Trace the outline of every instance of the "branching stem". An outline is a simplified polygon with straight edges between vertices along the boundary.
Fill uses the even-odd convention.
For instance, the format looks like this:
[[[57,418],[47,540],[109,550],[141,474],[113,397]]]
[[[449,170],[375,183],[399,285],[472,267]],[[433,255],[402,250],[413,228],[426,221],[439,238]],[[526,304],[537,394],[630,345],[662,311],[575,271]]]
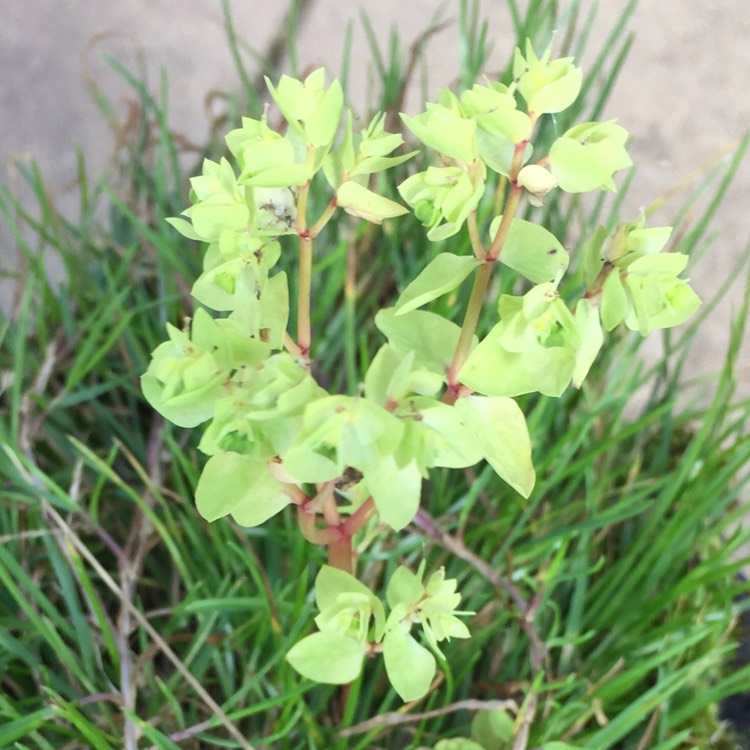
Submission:
[[[500,256],[524,191],[517,183],[517,176],[523,164],[523,157],[526,149],[527,141],[523,141],[516,145],[512,163],[510,179],[511,186],[507,203],[499,227],[490,247],[485,253],[476,223],[476,212],[472,212],[468,218],[468,229],[475,256],[484,260],[484,264],[477,271],[455,352],[448,373],[448,388],[444,394],[443,401],[450,404],[454,403],[459,394],[460,386],[458,379],[458,373],[468,357],[486,295],[493,266]]]

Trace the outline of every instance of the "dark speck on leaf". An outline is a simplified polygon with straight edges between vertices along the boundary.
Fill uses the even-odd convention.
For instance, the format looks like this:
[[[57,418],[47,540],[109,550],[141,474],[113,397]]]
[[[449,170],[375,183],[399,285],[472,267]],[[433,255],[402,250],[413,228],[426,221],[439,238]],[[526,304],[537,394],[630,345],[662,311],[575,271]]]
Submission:
[[[554,255],[557,253],[557,249],[555,248],[553,248],[547,251],[548,256],[549,255]]]

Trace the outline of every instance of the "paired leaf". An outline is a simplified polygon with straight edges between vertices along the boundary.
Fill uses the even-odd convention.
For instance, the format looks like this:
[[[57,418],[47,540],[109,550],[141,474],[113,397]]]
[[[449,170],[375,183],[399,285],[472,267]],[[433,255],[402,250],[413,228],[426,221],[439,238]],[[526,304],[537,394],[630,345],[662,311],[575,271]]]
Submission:
[[[414,366],[445,375],[448,370],[453,357],[460,334],[459,326],[434,313],[418,310],[400,314],[393,308],[387,308],[380,311],[375,318],[376,327],[385,335],[393,349],[400,356],[405,356],[412,350],[415,354]],[[476,344],[475,337],[472,344]]]
[[[205,519],[210,522],[229,514],[242,526],[250,527],[262,524],[289,504],[290,500],[279,483],[269,472],[266,460],[249,455],[234,453],[221,453],[211,456],[203,470],[196,489],[196,502],[198,510]]]
[[[478,445],[488,462],[499,476],[524,497],[529,497],[535,483],[535,473],[531,456],[531,443],[524,415],[517,403],[512,398],[473,396],[460,397],[455,405],[468,429],[472,432]]]
[[[400,622],[386,632],[383,642],[383,654],[388,677],[393,687],[404,702],[416,700],[424,696],[428,691],[436,672],[436,660],[429,650],[420,645],[409,633],[410,623]]]
[[[570,257],[558,239],[544,227],[522,219],[513,218],[499,260],[503,263],[534,283],[539,284],[559,279],[569,266]],[[490,236],[493,241],[503,217],[498,215],[493,221],[490,228]]]
[[[355,680],[361,672],[367,646],[362,642],[335,632],[316,632],[295,644],[286,655],[287,660],[295,670],[303,676],[320,683],[331,684],[347,684]]]

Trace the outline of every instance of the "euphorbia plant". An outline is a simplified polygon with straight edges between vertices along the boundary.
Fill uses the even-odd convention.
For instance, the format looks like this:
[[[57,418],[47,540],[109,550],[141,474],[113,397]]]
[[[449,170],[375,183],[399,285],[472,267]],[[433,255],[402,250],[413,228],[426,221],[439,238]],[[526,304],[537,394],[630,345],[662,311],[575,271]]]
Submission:
[[[435,241],[449,242],[458,232],[468,232],[473,255],[440,252],[374,321],[386,340],[368,366],[359,396],[329,393],[312,375],[316,344],[311,333],[312,253],[326,253],[316,240],[334,213],[341,210],[368,222],[395,221],[409,209],[370,188],[371,176],[410,159],[416,152],[397,155],[403,137],[385,131],[381,115],[356,134],[338,81],[327,87],[322,68],[301,81],[284,76],[268,89],[287,126],[282,134],[271,129],[266,118],[246,120],[226,137],[232,160],[204,161],[203,174],[191,180],[193,205],[171,222],[184,236],[207,244],[203,269],[191,292],[201,306],[181,328],[168,325],[169,340],[158,347],[141,383],[147,400],[168,419],[181,427],[205,426],[199,449],[209,456],[196,489],[197,509],[209,522],[230,514],[242,526],[255,526],[293,505],[301,533],[312,543],[327,546],[329,562],[316,579],[317,631],[293,646],[287,658],[301,674],[321,682],[348,683],[360,675],[365,658],[382,652],[390,681],[404,701],[420,697],[430,688],[443,639],[469,637],[455,583],[438,570],[429,575],[400,566],[384,588],[388,614],[381,598],[356,578],[355,536],[380,520],[382,533],[403,531],[419,511],[422,483],[433,467],[466,468],[484,460],[519,494],[528,498],[536,481],[525,418],[513,397],[532,392],[558,397],[571,383],[579,388],[602,344],[603,332],[621,324],[644,333],[682,323],[700,304],[685,280],[679,278],[688,258],[663,251],[671,229],[645,227],[643,219],[621,224],[610,238],[602,231],[592,237],[583,259],[587,288],[571,308],[557,292],[570,261],[563,244],[544,227],[517,217],[524,200],[538,207],[555,188],[571,193],[614,188],[613,173],[632,164],[625,149],[626,131],[613,122],[579,124],[562,134],[545,154],[533,149],[539,119],[570,107],[580,92],[581,72],[570,59],[551,60],[549,50],[539,59],[529,46],[515,54],[512,84],[488,83],[457,94],[444,89],[420,116],[402,118],[415,137],[434,153],[433,165],[403,181],[398,192]],[[472,287],[461,326],[423,307],[471,280]],[[286,273],[277,270],[285,234],[297,239],[296,322],[289,327],[289,286]],[[526,293],[490,299],[490,279],[510,271],[530,282]],[[313,177],[323,171],[331,196],[320,216],[309,216],[308,201]],[[477,217],[492,172],[500,177],[494,200],[501,208],[484,227]],[[478,340],[477,324],[483,307],[497,304],[497,323]],[[420,624],[427,649],[412,634]]]

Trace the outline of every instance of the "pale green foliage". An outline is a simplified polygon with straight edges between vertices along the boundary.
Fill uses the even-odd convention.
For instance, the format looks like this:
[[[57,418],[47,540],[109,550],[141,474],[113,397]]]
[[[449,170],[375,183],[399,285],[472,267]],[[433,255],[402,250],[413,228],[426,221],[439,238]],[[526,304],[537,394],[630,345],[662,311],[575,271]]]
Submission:
[[[169,340],[157,347],[142,381],[144,396],[164,417],[185,428],[207,423],[198,448],[209,457],[195,491],[198,510],[209,522],[229,514],[243,526],[257,526],[293,503],[305,538],[330,545],[348,544],[374,513],[395,531],[404,529],[419,511],[423,484],[433,468],[464,469],[485,460],[516,493],[528,499],[536,480],[526,419],[513,397],[532,392],[559,397],[571,383],[580,388],[603,343],[603,330],[623,324],[642,333],[683,323],[700,303],[681,274],[688,258],[661,252],[669,237],[669,228],[646,229],[643,221],[621,225],[609,240],[601,230],[594,236],[583,260],[588,288],[572,308],[557,293],[571,257],[549,230],[515,215],[524,196],[536,207],[554,187],[571,193],[614,188],[613,174],[631,165],[625,146],[628,133],[613,121],[573,126],[530,164],[537,119],[570,107],[581,89],[581,72],[569,58],[551,61],[549,49],[538,58],[530,45],[515,54],[511,86],[489,81],[456,95],[444,89],[424,113],[402,119],[420,142],[437,153],[435,163],[403,181],[397,190],[435,241],[450,239],[468,224],[473,256],[439,252],[402,292],[395,305],[378,311],[374,322],[387,341],[368,364],[363,387],[346,395],[328,392],[311,375],[312,243],[337,209],[376,224],[406,214],[409,209],[372,189],[371,175],[402,163],[418,152],[397,154],[404,138],[384,130],[384,116],[376,115],[365,129],[355,134],[339,82],[327,86],[322,68],[301,81],[285,76],[269,90],[288,126],[283,134],[270,129],[266,117],[247,119],[225,139],[233,160],[204,161],[202,175],[192,178],[192,205],[170,223],[186,237],[207,244],[202,271],[191,291],[200,304],[226,316],[215,319],[201,307],[183,331],[168,324]],[[387,586],[388,617],[378,597],[346,571],[354,556],[321,569],[316,582],[318,631],[293,646],[287,659],[300,674],[323,683],[349,683],[360,674],[366,657],[382,652],[389,679],[403,701],[422,698],[435,678],[441,642],[470,635],[459,615],[456,582],[437,570],[427,581],[401,566]],[[497,262],[534,285],[522,294],[502,294],[497,305],[498,319],[480,341],[475,333],[490,274]],[[289,329],[289,282],[279,265],[283,235],[297,236],[300,245],[296,341]],[[423,306],[452,293],[471,278],[474,285],[462,327]],[[488,170],[498,173],[504,209],[481,226],[478,209],[484,200]],[[307,217],[310,181],[321,170],[330,188],[328,205],[319,217]],[[507,718],[499,716],[477,733],[506,743]],[[425,646],[411,632],[419,624]]]
[[[511,750],[514,743],[514,733],[515,721],[509,714],[502,710],[489,710],[485,709],[479,711],[475,714],[471,724],[471,739],[461,737],[441,740],[434,746],[433,750]],[[540,746],[538,750],[580,750],[579,746],[557,741],[550,741]],[[417,750],[430,750],[429,748],[421,747]]]
[[[515,217],[511,223],[500,260],[504,264],[534,283],[552,282],[560,279],[569,266],[570,259],[567,252],[557,238],[543,226]],[[498,216],[493,221],[490,228],[490,236],[493,240],[503,216]]]
[[[596,291],[600,298],[602,322],[606,330],[611,330],[622,322],[629,328],[645,335],[656,329],[673,327],[686,321],[699,307],[701,302],[686,280],[679,278],[689,262],[685,254],[661,252],[669,239],[671,227],[645,228],[642,218],[635,222],[622,222],[612,237],[605,243],[601,235],[593,239],[587,251],[587,271],[592,283],[598,278],[604,277]]]
[[[461,284],[465,279],[481,263],[477,259],[467,256],[459,256],[448,253],[441,253],[433,259],[409,286],[402,293],[397,302],[395,307],[397,314],[404,314],[420,307],[442,295],[451,291]]]
[[[484,192],[484,183],[482,179],[476,186],[467,172],[459,167],[429,167],[427,171],[416,174],[404,181],[399,187],[399,192],[425,226],[431,227],[427,237],[434,241],[450,238],[460,230],[469,214],[476,208]]]
[[[611,190],[616,189],[612,176],[615,172],[633,165],[625,146],[628,135],[627,131],[613,121],[602,123],[584,123],[573,127],[556,140],[550,149],[549,158],[550,167],[559,187],[565,191],[573,193],[585,192],[601,188]]]
[[[513,64],[514,83],[526,102],[529,110],[537,115],[545,113],[557,113],[566,109],[577,99],[582,83],[582,70],[573,64],[573,58],[562,58],[550,61],[551,49],[547,49],[541,58],[536,57],[531,42],[527,40],[525,58],[519,49],[516,49]]]
[[[583,356],[583,333],[591,336],[590,329],[581,330],[574,316],[557,294],[553,283],[547,282],[533,287],[523,298],[504,294],[500,299],[498,307],[501,320],[473,351],[460,373],[461,381],[473,389],[491,396],[514,396],[536,391],[551,396],[560,396],[570,383],[579,363],[579,354]],[[585,356],[589,360],[592,353],[587,349]]]
[[[416,575],[402,565],[394,572],[387,587],[386,598],[390,613],[386,621],[382,603],[370,590],[349,574],[328,566],[323,566],[316,579],[316,602],[320,612],[314,620],[320,632],[309,635],[294,646],[287,655],[289,662],[303,675],[317,681],[338,684],[350,682],[360,674],[365,655],[382,651],[388,676],[395,690],[404,701],[416,700],[427,692],[436,672],[436,660],[431,651],[444,659],[437,643],[452,638],[469,638],[469,630],[456,615],[469,614],[455,611],[460,601],[455,579],[446,579],[443,569],[436,570],[423,585],[424,563]],[[411,634],[412,624],[420,624],[430,650],[421,645]]]
[[[473,739],[485,748],[497,747],[499,743],[509,743],[513,735],[514,720],[505,710],[480,710],[474,716],[471,726],[471,734]]]

